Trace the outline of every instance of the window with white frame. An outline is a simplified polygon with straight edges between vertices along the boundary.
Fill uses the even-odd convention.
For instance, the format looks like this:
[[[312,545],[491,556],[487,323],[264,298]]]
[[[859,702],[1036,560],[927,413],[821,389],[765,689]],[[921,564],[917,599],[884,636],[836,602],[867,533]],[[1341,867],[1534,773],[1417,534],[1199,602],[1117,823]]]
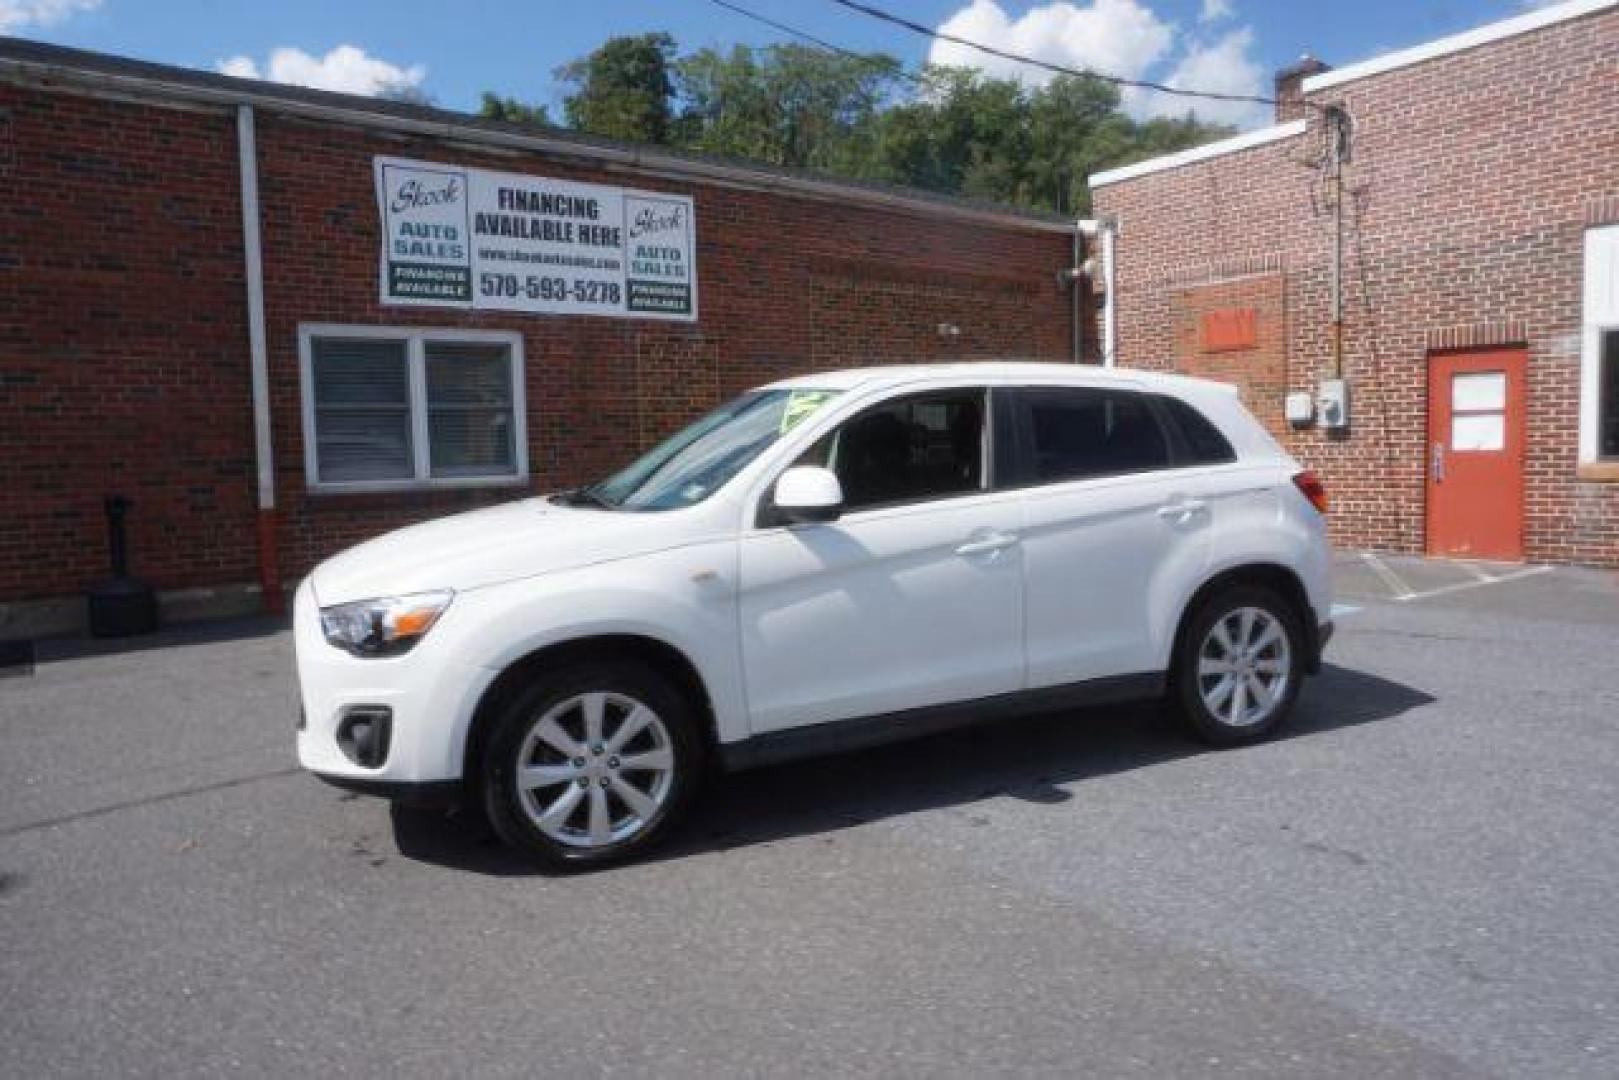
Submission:
[[[1585,234],[1584,299],[1581,381],[1580,463],[1619,464],[1619,225],[1590,229]]]
[[[312,490],[380,490],[416,487],[469,486],[519,482],[527,478],[521,337],[516,333],[347,326],[306,325],[300,329],[307,481]]]

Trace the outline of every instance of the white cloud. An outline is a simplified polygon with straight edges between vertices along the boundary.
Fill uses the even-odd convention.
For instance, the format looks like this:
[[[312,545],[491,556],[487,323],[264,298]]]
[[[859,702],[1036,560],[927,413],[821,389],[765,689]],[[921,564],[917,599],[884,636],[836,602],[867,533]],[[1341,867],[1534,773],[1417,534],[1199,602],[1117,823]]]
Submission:
[[[1013,19],[997,0],[971,0],[940,25],[939,31],[1064,66],[1135,80],[1148,80],[1174,87],[1248,96],[1266,96],[1265,72],[1252,56],[1254,33],[1248,25],[1232,29],[1211,42],[1183,31],[1139,0],[1090,0],[1089,4],[1057,0],[1030,9]],[[1251,128],[1267,122],[1272,111],[1261,104],[1198,99],[1127,87],[1122,92],[1123,107],[1136,117],[1182,116],[1191,110],[1201,119]],[[932,64],[975,67],[989,74],[1041,86],[1055,76],[1051,73],[949,42],[935,41],[928,58]],[[1233,16],[1232,0],[1203,0],[1199,21],[1206,24]]]
[[[1087,7],[1060,1],[1029,9],[1020,19],[1011,19],[996,0],[974,0],[940,25],[939,31],[1065,66],[1096,70],[1128,77],[1137,77],[1168,53],[1175,35],[1172,27],[1136,0],[1096,0]],[[993,75],[1042,84],[1054,77],[1050,72],[991,56],[954,43],[935,40],[927,59],[933,64],[977,67]]]
[[[101,0],[0,0],[0,33],[9,33],[28,27],[44,27],[59,23],[78,13],[95,9],[100,5]]]
[[[1188,46],[1166,78],[1161,80],[1166,86],[1253,97],[1265,95],[1264,72],[1249,54],[1254,40],[1252,30],[1245,27],[1228,33],[1212,44],[1194,43]],[[1244,127],[1261,126],[1273,116],[1273,107],[1254,102],[1209,100],[1150,91],[1140,96],[1136,104],[1141,113],[1150,116],[1183,116],[1190,110],[1204,120]]]
[[[426,75],[426,68],[420,64],[404,68],[371,56],[356,46],[343,44],[318,58],[297,48],[285,47],[274,49],[263,67],[250,57],[241,55],[219,61],[215,68],[223,74],[370,96],[418,87]]]

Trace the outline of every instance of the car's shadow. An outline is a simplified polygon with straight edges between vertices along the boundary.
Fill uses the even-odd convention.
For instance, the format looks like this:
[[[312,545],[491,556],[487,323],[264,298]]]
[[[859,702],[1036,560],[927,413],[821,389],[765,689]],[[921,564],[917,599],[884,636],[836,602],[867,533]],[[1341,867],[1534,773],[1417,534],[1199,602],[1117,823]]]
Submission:
[[[1074,798],[1073,786],[1090,778],[1147,767],[1207,751],[1153,704],[1064,711],[960,730],[868,750],[801,761],[718,778],[707,786],[690,819],[666,845],[647,858],[669,859],[807,835],[823,834],[885,818],[1005,796],[1054,805]],[[1281,738],[1294,739],[1393,718],[1435,700],[1421,690],[1330,664],[1304,688],[1294,719]],[[447,814],[395,805],[391,811],[397,848],[406,858],[480,873],[508,875],[540,872],[518,855],[503,847],[475,813]]]

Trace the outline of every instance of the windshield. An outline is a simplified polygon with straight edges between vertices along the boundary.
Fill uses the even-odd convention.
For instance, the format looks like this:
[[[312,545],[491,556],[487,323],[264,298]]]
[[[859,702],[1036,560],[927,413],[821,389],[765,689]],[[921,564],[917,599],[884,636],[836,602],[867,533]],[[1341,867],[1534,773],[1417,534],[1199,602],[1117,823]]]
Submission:
[[[613,476],[568,495],[569,502],[594,504],[613,509],[654,510],[679,509],[701,501],[724,485],[768,447],[836,396],[837,391],[798,388],[753,391],[738,397],[689,425]]]

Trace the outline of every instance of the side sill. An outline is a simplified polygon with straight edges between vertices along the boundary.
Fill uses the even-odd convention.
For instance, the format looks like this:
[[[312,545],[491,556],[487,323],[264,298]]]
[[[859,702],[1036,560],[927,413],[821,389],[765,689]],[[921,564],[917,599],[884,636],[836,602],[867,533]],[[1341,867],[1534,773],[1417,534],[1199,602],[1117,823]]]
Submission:
[[[329,785],[358,794],[382,798],[407,805],[421,807],[452,807],[462,801],[463,783],[459,780],[417,781],[390,781],[313,772],[313,776]]]
[[[889,713],[821,723],[757,735],[717,747],[722,765],[726,771],[740,771],[802,758],[856,750],[921,737],[958,728],[1059,709],[1092,706],[1155,698],[1164,694],[1168,682],[1163,672],[1116,676]]]

